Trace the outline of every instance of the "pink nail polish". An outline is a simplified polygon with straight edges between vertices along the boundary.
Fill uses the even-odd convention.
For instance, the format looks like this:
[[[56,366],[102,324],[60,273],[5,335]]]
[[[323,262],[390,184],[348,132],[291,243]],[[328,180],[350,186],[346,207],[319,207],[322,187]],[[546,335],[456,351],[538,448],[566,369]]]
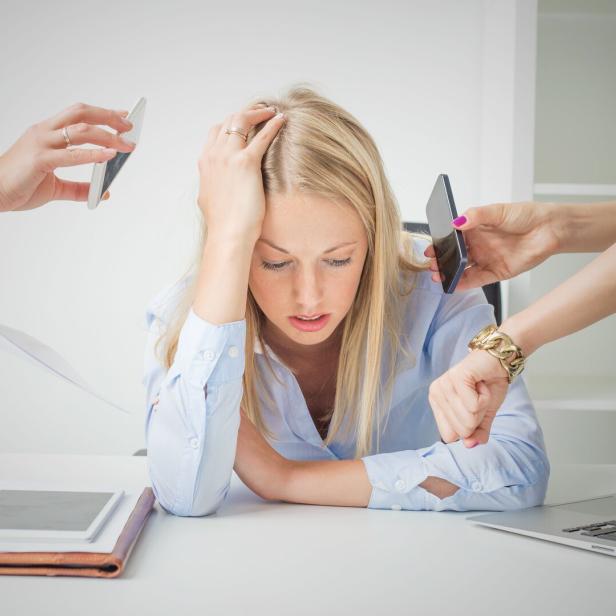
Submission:
[[[464,216],[460,216],[453,220],[453,222],[454,226],[459,227],[463,225],[467,222],[467,218]]]

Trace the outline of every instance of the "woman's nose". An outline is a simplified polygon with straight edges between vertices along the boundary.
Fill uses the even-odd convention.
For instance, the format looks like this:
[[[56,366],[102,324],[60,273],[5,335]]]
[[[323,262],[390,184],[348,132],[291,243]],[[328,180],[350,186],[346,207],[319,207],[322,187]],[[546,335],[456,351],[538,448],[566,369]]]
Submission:
[[[300,267],[294,281],[294,299],[298,306],[306,313],[310,313],[319,308],[322,297],[322,288],[318,273],[315,268],[309,267]]]

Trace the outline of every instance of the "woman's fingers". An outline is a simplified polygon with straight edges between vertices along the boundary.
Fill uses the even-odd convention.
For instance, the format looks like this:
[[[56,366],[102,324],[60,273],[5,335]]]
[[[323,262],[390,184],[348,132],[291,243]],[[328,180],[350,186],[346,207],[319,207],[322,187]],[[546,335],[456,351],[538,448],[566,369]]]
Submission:
[[[76,201],[80,202],[87,201],[89,192],[90,184],[86,182],[74,182],[58,179],[56,182],[53,200]]]
[[[265,125],[253,139],[246,149],[252,153],[261,160],[267,149],[285,122],[285,117],[283,113],[278,113],[268,121]]]
[[[437,425],[438,429],[443,441],[447,443],[458,441],[458,435],[449,422],[447,415],[447,402],[443,394],[442,384],[439,378],[429,387],[429,402],[433,412]]]
[[[247,135],[253,127],[262,122],[269,120],[275,113],[274,108],[268,107],[256,109],[248,109],[232,115],[227,118],[223,124],[223,130],[220,131],[217,142],[222,145],[227,149],[235,150],[245,148],[246,140],[242,135]],[[236,133],[227,134],[226,130],[237,131]]]
[[[82,103],[76,103],[47,121],[49,126],[53,130],[58,129],[82,122],[95,125],[105,125],[120,132],[126,132],[132,128],[132,123],[124,117],[128,113],[125,111],[117,111],[93,106]]]
[[[125,116],[129,113],[125,111],[118,111],[89,105],[82,103],[76,103],[58,114],[48,121],[50,128],[56,129],[82,122],[95,125],[105,125],[120,132],[125,132],[131,129],[133,125]]]
[[[452,429],[454,430],[459,438],[464,438],[468,436],[474,431],[475,425],[472,417],[465,410],[457,395],[456,391],[450,383],[445,382],[443,394],[446,400],[446,408],[447,420]]]
[[[468,439],[465,439],[465,445],[471,448],[479,444],[486,444],[489,439],[492,424],[494,420],[496,413],[495,411],[489,411],[484,417],[481,423],[477,428],[474,433],[470,435]],[[469,445],[466,445],[467,441]]]
[[[114,157],[117,153],[115,149],[106,148],[98,149],[91,149],[74,148],[68,149],[47,150],[42,154],[40,159],[45,171],[49,172],[60,167],[67,167],[84,164],[105,162]]]
[[[135,148],[135,144],[122,138],[121,135],[117,135],[96,126],[83,122],[60,129],[51,132],[49,139],[51,147],[65,149],[67,145],[64,135],[65,131],[72,145],[82,145],[87,143],[117,150],[123,152],[130,152]]]

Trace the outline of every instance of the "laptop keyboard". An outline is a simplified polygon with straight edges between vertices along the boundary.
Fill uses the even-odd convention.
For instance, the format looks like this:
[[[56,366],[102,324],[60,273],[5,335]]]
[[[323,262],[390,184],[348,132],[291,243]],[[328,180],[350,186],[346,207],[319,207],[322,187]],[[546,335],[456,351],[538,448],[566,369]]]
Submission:
[[[568,528],[563,529],[563,532],[570,533],[579,532],[579,534],[584,536],[599,537],[602,539],[606,539],[616,541],[616,520],[611,520],[609,521],[593,523],[588,525]]]

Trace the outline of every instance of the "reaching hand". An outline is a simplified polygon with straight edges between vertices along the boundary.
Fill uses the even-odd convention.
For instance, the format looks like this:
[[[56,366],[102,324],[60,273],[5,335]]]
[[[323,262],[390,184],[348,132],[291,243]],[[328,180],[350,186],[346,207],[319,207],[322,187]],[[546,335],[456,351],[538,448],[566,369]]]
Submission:
[[[96,125],[106,125],[120,132],[131,130],[132,124],[124,118],[129,112],[105,109],[79,103],[68,108],[52,118],[34,125],[26,131],[8,151],[0,157],[0,211],[25,210],[39,207],[53,200],[88,201],[89,183],[65,181],[57,177],[54,172],[58,168],[107,161],[114,157],[117,151],[131,152],[136,144],[123,140],[121,136],[105,130]],[[91,149],[71,147],[88,143],[98,145],[103,148]]]
[[[511,278],[534,267],[556,252],[558,245],[558,240],[555,227],[543,205],[539,203],[518,203],[514,204],[497,204],[469,209],[454,222],[454,226],[463,232],[468,254],[469,266],[465,271],[457,287],[458,290],[464,290]],[[441,280],[436,261],[433,246],[429,246],[423,254],[432,259],[430,269],[434,272],[432,279],[436,282]]]

